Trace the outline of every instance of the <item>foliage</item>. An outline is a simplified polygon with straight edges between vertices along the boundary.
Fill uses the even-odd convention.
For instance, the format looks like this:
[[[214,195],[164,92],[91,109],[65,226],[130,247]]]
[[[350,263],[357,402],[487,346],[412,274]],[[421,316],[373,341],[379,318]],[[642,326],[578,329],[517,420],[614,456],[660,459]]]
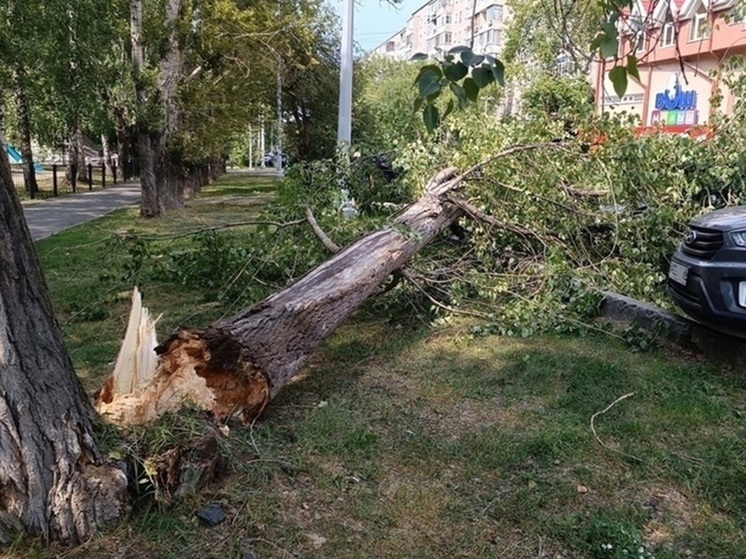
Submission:
[[[565,74],[570,75],[588,75],[593,58],[591,43],[597,34],[604,13],[600,2],[583,0],[515,0],[510,4],[512,17],[507,29],[502,55],[505,63],[510,65],[522,79],[533,73],[555,73],[559,62],[565,62]],[[510,80],[515,80],[515,71],[510,75]]]
[[[644,543],[639,530],[622,520],[612,516],[596,515],[586,528],[584,542],[587,546],[588,553],[595,559],[653,559],[653,556]]]
[[[353,121],[355,128],[354,138],[358,144],[374,152],[385,152],[410,143],[421,137],[424,131],[421,120],[413,110],[411,101],[412,87],[418,72],[417,66],[409,62],[392,60],[381,57],[368,57],[362,61],[358,81],[360,93],[356,100],[358,115],[357,122]]]
[[[470,47],[456,46],[443,55],[442,59],[435,58],[433,62],[421,67],[415,81],[418,93],[414,105],[415,112],[422,110],[422,115],[425,126],[429,132],[433,132],[448,115],[456,108],[463,110],[471,103],[476,103],[480,92],[492,84],[504,86],[504,64],[493,56],[477,54]],[[450,97],[443,110],[436,101],[445,91]],[[428,56],[422,53],[413,54],[412,60],[427,60]]]

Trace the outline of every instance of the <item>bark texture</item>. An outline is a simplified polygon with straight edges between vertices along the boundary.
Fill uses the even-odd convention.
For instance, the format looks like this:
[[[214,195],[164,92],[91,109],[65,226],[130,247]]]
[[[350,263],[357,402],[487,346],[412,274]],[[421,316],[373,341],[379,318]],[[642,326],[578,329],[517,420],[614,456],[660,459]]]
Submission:
[[[180,113],[176,94],[183,67],[183,48],[179,40],[178,26],[183,10],[182,0],[167,0],[164,24],[166,35],[163,45],[163,54],[157,62],[157,79],[152,87],[145,83],[144,72],[146,65],[142,38],[143,20],[143,9],[142,0],[130,0],[130,13],[131,56],[139,111],[137,119],[138,150],[142,193],[140,214],[144,217],[158,217],[164,215],[167,211],[184,207],[184,188],[182,170],[173,162],[169,149],[169,142],[180,121]]]
[[[103,463],[97,451],[92,428],[93,410],[76,376],[64,346],[60,329],[54,317],[52,305],[20,204],[10,181],[10,173],[6,158],[0,158],[0,545],[14,538],[14,530],[21,527],[48,540],[78,542],[87,539],[99,527],[121,516],[127,510],[126,478],[120,470]]]
[[[177,411],[185,399],[212,412],[219,420],[239,412],[247,422],[256,418],[287,382],[304,364],[325,338],[367,299],[390,274],[405,265],[418,250],[451,224],[462,213],[460,208],[444,200],[444,196],[455,183],[449,181],[456,172],[449,168],[432,181],[422,198],[399,216],[393,225],[363,238],[343,250],[292,285],[233,317],[216,323],[204,330],[182,329],[156,349],[160,360],[151,382],[139,392],[119,395],[112,388],[118,381],[110,378],[101,390],[97,407],[113,421],[122,424],[145,423],[153,420],[166,411]]]

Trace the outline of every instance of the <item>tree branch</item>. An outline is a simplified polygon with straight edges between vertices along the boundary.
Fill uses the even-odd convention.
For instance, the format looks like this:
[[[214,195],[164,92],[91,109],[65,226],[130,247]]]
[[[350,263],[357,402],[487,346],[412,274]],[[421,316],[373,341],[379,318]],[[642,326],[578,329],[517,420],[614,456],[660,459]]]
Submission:
[[[310,207],[306,207],[306,219],[314,233],[324,246],[330,253],[335,254],[340,251],[340,247],[333,242],[320,227],[314,216]]]
[[[503,222],[484,212],[462,199],[449,196],[446,199],[451,203],[458,207],[471,218],[514,233],[526,236],[532,236],[544,243],[543,239],[535,232],[519,224],[509,223]]]
[[[190,236],[202,233],[222,230],[232,228],[251,225],[262,225],[273,226],[279,229],[302,224],[306,222],[305,218],[288,222],[280,222],[264,220],[249,220],[238,222],[219,225],[170,235],[152,236],[140,236],[139,238],[145,241],[152,241],[171,240]],[[117,235],[125,239],[130,234]]]

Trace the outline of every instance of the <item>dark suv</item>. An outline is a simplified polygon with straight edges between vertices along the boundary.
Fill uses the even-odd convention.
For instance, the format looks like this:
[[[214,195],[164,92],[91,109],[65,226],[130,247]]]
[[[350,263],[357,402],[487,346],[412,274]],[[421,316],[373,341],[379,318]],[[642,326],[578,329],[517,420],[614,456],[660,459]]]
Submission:
[[[715,328],[741,334],[746,333],[746,206],[738,206],[715,211],[696,218],[692,221],[682,243],[673,255],[668,274],[669,293],[675,301],[688,315]]]

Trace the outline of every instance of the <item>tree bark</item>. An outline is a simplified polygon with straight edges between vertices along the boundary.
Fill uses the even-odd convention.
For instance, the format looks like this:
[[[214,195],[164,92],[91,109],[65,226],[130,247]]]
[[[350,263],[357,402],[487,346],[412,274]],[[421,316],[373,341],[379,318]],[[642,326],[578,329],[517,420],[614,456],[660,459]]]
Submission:
[[[73,130],[68,142],[68,166],[66,172],[66,178],[68,182],[72,182],[74,172],[76,175],[77,184],[84,184],[87,180],[87,167],[84,148],[84,143],[82,129],[78,126],[74,126]]]
[[[19,66],[14,73],[15,89],[15,99],[18,116],[21,139],[21,153],[23,160],[22,166],[23,170],[25,187],[31,197],[35,198],[38,191],[38,185],[35,172],[31,138],[31,117],[25,82],[25,70]]]
[[[122,424],[146,423],[169,411],[178,411],[186,398],[222,420],[238,411],[246,422],[260,415],[269,402],[302,366],[321,343],[331,333],[376,290],[386,277],[406,264],[418,250],[451,224],[461,213],[461,209],[445,201],[444,196],[456,183],[449,181],[455,173],[454,168],[443,172],[429,185],[424,196],[396,219],[394,225],[365,237],[343,250],[292,285],[234,317],[216,323],[204,330],[182,329],[155,350],[161,356],[156,369],[144,389],[125,395],[114,388],[119,382],[114,376],[107,380],[99,394],[97,408],[112,421]]]
[[[142,38],[143,8],[141,0],[130,0],[130,19],[131,53],[137,102],[140,109],[137,119],[138,148],[142,194],[140,214],[144,217],[160,217],[170,210],[182,208],[184,203],[184,189],[182,169],[174,163],[168,149],[171,136],[178,128],[180,116],[176,94],[183,67],[183,52],[178,36],[178,25],[183,8],[182,0],[168,0],[164,25],[166,30],[165,52],[158,62],[158,76],[151,92],[143,77],[145,62]],[[163,113],[162,121],[148,123],[148,119]]]
[[[93,410],[76,376],[64,346],[60,329],[55,319],[48,291],[18,199],[12,186],[7,160],[0,157],[0,545],[10,543],[15,536],[14,531],[20,528],[49,540],[79,542],[88,538],[101,526],[121,516],[126,511],[126,479],[121,470],[105,464],[97,450],[92,427]]]

